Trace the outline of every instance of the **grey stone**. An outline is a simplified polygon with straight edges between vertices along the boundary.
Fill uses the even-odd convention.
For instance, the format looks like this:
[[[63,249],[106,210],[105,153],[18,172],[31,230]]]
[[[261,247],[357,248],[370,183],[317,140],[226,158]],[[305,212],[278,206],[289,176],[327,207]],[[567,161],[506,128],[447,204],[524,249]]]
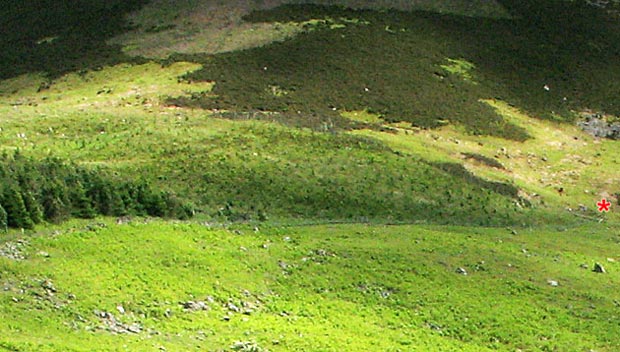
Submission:
[[[463,275],[468,275],[467,271],[465,271],[467,270],[461,267],[459,267],[454,271],[457,273]]]
[[[51,280],[47,279],[41,283],[41,287],[47,291],[50,292],[54,293],[57,292],[57,291],[53,284]]]
[[[547,282],[550,286],[555,287],[559,286],[559,282],[555,280],[548,280]]]
[[[130,325],[126,328],[128,332],[135,333],[139,333],[142,331],[142,327],[138,324],[135,323]]]
[[[577,123],[577,124],[582,130],[591,135],[596,137],[612,139],[616,140],[620,140],[620,123],[616,122],[608,122],[604,116],[598,113],[589,113],[585,114],[582,114],[583,120]]]
[[[606,271],[604,267],[599,263],[595,263],[593,270],[594,272],[599,273],[606,273]]]
[[[187,301],[182,304],[184,309],[189,311],[193,311],[208,310],[209,308],[207,304],[205,302],[201,301]]]
[[[236,313],[240,312],[239,306],[238,308],[235,304],[231,303],[228,303],[227,306],[227,308],[229,311],[236,312]]]
[[[326,251],[323,249],[318,249],[313,252],[318,256],[327,256],[327,251]]]
[[[27,244],[27,242],[23,240],[19,240],[15,242],[7,242],[0,246],[0,256],[5,257],[12,260],[19,261],[26,259],[26,258],[22,251]]]

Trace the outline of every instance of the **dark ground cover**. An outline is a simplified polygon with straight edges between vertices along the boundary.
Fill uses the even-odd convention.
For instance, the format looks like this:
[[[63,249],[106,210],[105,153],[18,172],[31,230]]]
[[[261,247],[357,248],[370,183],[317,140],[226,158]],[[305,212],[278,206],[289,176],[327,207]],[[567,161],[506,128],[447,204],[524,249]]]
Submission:
[[[417,126],[431,128],[440,126],[447,121],[464,125],[471,133],[496,135],[517,140],[529,138],[524,130],[504,121],[478,100],[482,98],[501,98],[540,117],[570,121],[576,116],[572,111],[587,108],[598,109],[614,114],[620,111],[613,97],[620,89],[620,68],[613,58],[619,54],[618,40],[620,32],[605,13],[585,6],[549,1],[542,4],[531,2],[506,2],[506,6],[515,14],[515,19],[503,20],[447,16],[422,12],[375,11],[306,5],[291,5],[248,15],[245,20],[261,22],[283,22],[330,18],[347,26],[335,29],[328,24],[281,43],[274,43],[264,47],[212,56],[185,55],[174,58],[204,63],[204,69],[189,75],[186,79],[216,81],[215,96],[194,96],[192,101],[172,101],[176,104],[240,111],[276,111],[292,120],[315,120],[318,115],[320,123],[339,121],[339,110],[369,110],[389,121],[408,121]],[[474,84],[441,69],[448,58],[463,59],[474,64]],[[370,23],[347,23],[347,19],[357,19]],[[287,94],[273,94],[272,87],[280,89]]]
[[[135,62],[140,60],[123,54],[120,47],[106,44],[106,40],[130,28],[124,16],[129,12],[139,8],[147,2],[146,0],[132,0],[128,1],[116,0],[108,1],[86,0],[73,1],[37,0],[27,0],[25,1],[0,1],[0,79],[12,77],[25,73],[43,71],[52,79],[64,73],[98,68],[122,62]],[[37,43],[44,38],[55,39]]]

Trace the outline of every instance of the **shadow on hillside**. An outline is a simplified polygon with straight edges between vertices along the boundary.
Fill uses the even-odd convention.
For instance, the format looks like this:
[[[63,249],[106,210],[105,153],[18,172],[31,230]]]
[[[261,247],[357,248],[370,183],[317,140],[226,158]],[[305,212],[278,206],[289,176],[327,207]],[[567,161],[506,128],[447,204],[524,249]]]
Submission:
[[[515,140],[524,140],[529,137],[524,129],[506,122],[491,109],[478,101],[482,98],[502,99],[538,117],[571,119],[575,110],[590,108],[620,114],[616,98],[620,85],[620,65],[611,59],[618,56],[619,32],[604,12],[588,6],[552,0],[541,2],[503,0],[503,4],[517,16],[512,21],[442,15],[422,12],[355,10],[309,5],[288,5],[271,10],[251,13],[245,20],[255,22],[281,22],[331,18],[336,24],[324,24],[286,41],[248,50],[216,55],[183,55],[175,58],[200,62],[205,68],[186,76],[188,80],[216,81],[213,96],[193,96],[193,102],[180,102],[191,106],[240,112],[255,111],[272,111],[322,117],[326,120],[336,120],[340,110],[368,110],[389,121],[407,121],[422,128],[436,128],[448,122],[462,125],[472,134],[487,134]],[[448,58],[465,60],[475,65],[474,84],[442,69]]]
[[[113,0],[109,1],[91,0],[70,1],[66,0],[28,0],[24,1],[0,1],[0,16],[0,80],[31,72],[44,72],[52,79],[67,72],[98,68],[104,65],[116,64],[122,62],[132,62],[137,60],[123,54],[119,47],[107,45],[106,40],[128,29],[124,19],[124,15],[143,6],[148,0]]]
[[[620,90],[620,63],[617,59],[620,54],[620,29],[617,15],[587,4],[583,1],[570,2],[558,0],[535,1],[498,0],[516,19],[508,21],[496,21],[455,18],[451,21],[438,23],[454,37],[463,56],[477,64],[479,69],[494,82],[493,90],[499,95],[519,107],[540,117],[550,117],[554,112],[568,118],[570,111],[588,108],[604,111],[611,114],[620,114],[620,106],[616,98]],[[457,31],[458,26],[464,26],[465,31]]]

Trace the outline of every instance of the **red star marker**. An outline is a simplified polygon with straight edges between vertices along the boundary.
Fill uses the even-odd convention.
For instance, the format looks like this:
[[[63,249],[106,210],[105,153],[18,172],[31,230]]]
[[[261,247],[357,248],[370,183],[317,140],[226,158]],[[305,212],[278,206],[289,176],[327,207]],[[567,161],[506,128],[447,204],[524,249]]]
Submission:
[[[605,211],[606,212],[610,210],[611,203],[606,200],[607,199],[602,199],[601,201],[597,203],[599,213]]]

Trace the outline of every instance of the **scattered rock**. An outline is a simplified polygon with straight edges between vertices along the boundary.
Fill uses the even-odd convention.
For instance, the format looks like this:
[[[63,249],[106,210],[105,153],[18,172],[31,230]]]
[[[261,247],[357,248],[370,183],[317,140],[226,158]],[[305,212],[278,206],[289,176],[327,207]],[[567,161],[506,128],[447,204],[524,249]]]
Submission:
[[[125,314],[125,310],[123,306],[121,305],[117,305],[116,309],[117,309],[120,314]]]
[[[428,323],[427,326],[432,330],[437,331],[441,331],[442,329],[443,328],[439,325],[434,323]]]
[[[143,328],[140,324],[136,323],[129,324],[125,324],[117,320],[115,316],[109,312],[101,311],[95,311],[95,313],[101,320],[104,325],[102,328],[116,334],[134,333],[137,334],[141,332]]]
[[[222,320],[225,321],[230,321],[230,317],[227,315],[225,316],[223,316]]]
[[[238,308],[235,304],[234,304],[230,302],[226,306],[229,311],[237,313],[240,312],[239,306]]]
[[[53,293],[57,292],[57,291],[53,284],[51,280],[47,279],[41,283],[41,287],[49,293]]]
[[[589,269],[589,266],[587,264],[583,263],[580,265],[580,268],[588,270],[586,269]]]
[[[132,333],[136,333],[136,334],[141,332],[142,331],[142,327],[139,324],[135,323],[133,324],[132,324],[127,327],[127,331]]]
[[[463,268],[462,267],[458,267],[455,271],[457,273],[463,275],[468,275],[467,271]]]
[[[0,257],[5,257],[12,260],[18,261],[25,260],[26,256],[24,255],[23,251],[27,244],[27,242],[23,240],[18,240],[14,242],[7,242],[0,246]]]
[[[606,117],[599,113],[593,113],[583,113],[582,116],[583,120],[577,123],[582,130],[591,135],[597,137],[613,139],[617,140],[620,139],[620,122],[609,122]]]
[[[94,224],[89,224],[85,226],[84,231],[89,231],[96,232],[101,229],[107,228],[107,225],[104,223],[92,223]]]
[[[318,256],[325,256],[329,255],[326,253],[328,252],[323,249],[318,249],[313,252]]]
[[[130,216],[121,216],[123,217],[118,217],[116,220],[116,224],[121,225],[130,223],[132,219]]]
[[[607,261],[612,263],[616,261],[614,258],[607,258]]]
[[[555,280],[548,280],[547,282],[550,286],[555,287],[559,286],[559,282]]]
[[[244,341],[237,341],[229,348],[234,351],[255,352],[267,352],[267,350],[261,347],[254,342]]]
[[[600,273],[606,273],[606,271],[603,266],[599,263],[595,263],[594,265],[593,272]]]
[[[39,251],[38,253],[37,251],[37,255],[45,258],[49,258],[50,256],[51,255],[47,252],[43,251]]]
[[[189,301],[182,303],[184,309],[188,311],[193,311],[208,310],[209,308],[207,304],[205,302],[201,301]]]

